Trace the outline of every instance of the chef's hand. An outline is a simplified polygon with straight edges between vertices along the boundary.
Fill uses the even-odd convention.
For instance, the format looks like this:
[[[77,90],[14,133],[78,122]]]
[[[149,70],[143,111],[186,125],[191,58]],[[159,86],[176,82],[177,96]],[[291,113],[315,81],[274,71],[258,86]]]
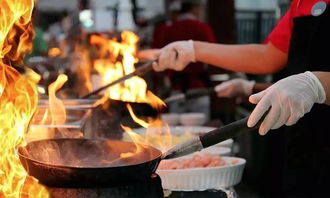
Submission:
[[[195,54],[194,49],[193,42],[194,41],[191,40],[187,41],[180,41],[174,42],[166,46],[161,49],[159,54],[158,61],[153,64],[153,67],[155,71],[163,71],[167,69],[171,69],[173,70],[180,71],[184,69],[190,62],[195,62]]]
[[[312,72],[307,72],[295,75],[294,75],[281,80],[265,90],[249,97],[250,102],[257,105],[250,116],[248,123],[248,127],[254,127],[259,120],[268,109],[271,109],[262,123],[259,129],[260,135],[264,135],[271,129],[276,129],[284,125],[290,126],[294,124],[302,117],[311,110],[314,103],[324,103],[326,98],[325,90],[317,77]]]
[[[139,59],[146,60],[155,60],[159,57],[160,53],[160,49],[146,49],[148,50],[143,50],[139,51],[137,55]]]
[[[218,85],[215,87],[215,91],[217,92],[218,97],[225,97],[229,98],[230,97],[245,96],[249,96],[251,95],[253,90],[253,86],[255,85],[255,81],[250,81],[243,79],[234,79],[222,83]]]

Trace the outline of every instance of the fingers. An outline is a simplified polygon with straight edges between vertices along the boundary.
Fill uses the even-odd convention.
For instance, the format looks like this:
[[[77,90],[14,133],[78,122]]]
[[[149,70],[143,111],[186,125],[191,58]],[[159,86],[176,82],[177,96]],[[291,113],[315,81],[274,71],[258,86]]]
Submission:
[[[177,62],[178,52],[173,48],[164,48],[164,49],[156,53],[159,53],[158,62],[159,63],[153,63],[153,66],[154,70],[158,72],[163,71],[167,69],[171,69],[178,70],[177,67]]]
[[[168,57],[170,56],[170,49],[168,48],[164,48],[166,49],[161,50],[160,54],[158,58],[158,63],[153,63],[153,66],[154,70],[158,72],[163,71],[168,68],[169,62],[170,61]]]
[[[147,50],[143,50],[139,51],[137,55],[139,59],[150,60],[154,60],[158,59],[158,58],[160,55],[160,49],[149,49]]]
[[[293,112],[290,116],[285,124],[286,126],[290,126],[296,124],[299,119],[304,116],[304,113],[299,111],[300,112]]]
[[[269,100],[265,99],[264,100],[260,100],[260,101],[255,108],[251,114],[248,121],[248,127],[252,127],[256,125],[260,119],[269,108],[270,108],[271,104]]]
[[[220,97],[230,97],[230,95],[231,83],[227,82],[224,82],[220,84],[215,87],[215,91],[217,92],[217,96]]]
[[[249,102],[253,103],[251,104],[255,104],[259,103],[259,102],[264,96],[267,92],[267,88],[266,90],[260,92],[256,94],[250,96],[249,98]]]
[[[275,124],[278,120],[280,116],[281,112],[281,109],[275,106],[272,106],[271,110],[269,112],[260,126],[259,130],[259,134],[261,135],[265,135]],[[265,112],[264,113],[260,115],[262,116]],[[267,108],[266,111],[268,110]]]
[[[277,129],[284,125],[288,121],[290,114],[286,109],[282,108],[281,109],[280,114],[278,118],[271,128],[272,129]]]
[[[170,51],[168,57],[169,61],[169,65],[167,65],[167,68],[173,69],[174,70],[179,71],[181,70],[181,66],[179,65],[178,64],[178,60],[179,56],[178,52],[174,49]]]

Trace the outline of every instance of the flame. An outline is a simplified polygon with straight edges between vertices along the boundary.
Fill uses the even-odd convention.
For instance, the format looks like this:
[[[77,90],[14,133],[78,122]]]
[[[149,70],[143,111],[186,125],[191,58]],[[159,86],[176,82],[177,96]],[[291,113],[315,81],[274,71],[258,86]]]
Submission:
[[[135,67],[134,64],[138,62],[138,58],[136,57],[137,51],[137,44],[139,40],[138,36],[132,32],[128,31],[123,31],[121,34],[121,42],[118,42],[116,38],[109,39],[103,35],[92,35],[90,40],[91,44],[98,47],[97,55],[98,53],[99,58],[94,61],[94,68],[98,73],[101,77],[101,85],[105,85],[135,71]],[[136,76],[127,80],[123,83],[108,88],[105,94],[107,98],[108,97],[112,99],[130,102],[149,103],[155,107],[164,106],[165,104],[158,98],[149,91],[147,91],[147,84],[144,79]]]
[[[52,119],[52,123],[50,124],[64,124],[66,121],[66,114],[65,107],[62,101],[56,97],[56,92],[67,82],[68,78],[65,74],[60,74],[55,82],[50,85],[49,86],[48,91],[49,89],[49,100],[50,108],[49,108],[51,115]]]
[[[35,125],[50,125],[55,127],[46,127],[48,126],[40,127],[35,127],[31,128],[28,134],[27,138],[29,141],[41,139],[46,139],[54,137],[56,131],[60,133],[60,136],[65,137],[81,137],[83,133],[74,133],[65,128],[56,127],[56,126],[65,124],[67,121],[67,114],[65,106],[63,101],[56,96],[56,92],[61,89],[68,79],[68,76],[64,74],[60,74],[54,82],[50,84],[48,88],[49,98],[47,108],[39,108],[36,113],[32,122]]]
[[[76,44],[74,47],[74,55],[70,57],[72,58],[70,62],[72,66],[71,69],[77,73],[77,78],[76,82],[77,86],[75,88],[79,94],[79,95],[83,95],[88,93],[92,91],[91,75],[91,68],[89,51],[83,46],[80,44]]]
[[[1,7],[0,12],[0,105],[0,161],[0,197],[18,198],[19,197],[49,197],[47,190],[34,179],[28,176],[20,162],[17,154],[15,150],[17,146],[21,146],[25,144],[24,139],[29,126],[29,123],[36,109],[38,99],[36,85],[40,77],[31,70],[21,67],[25,53],[31,50],[32,44],[31,40],[33,35],[33,30],[31,20],[32,11],[34,4],[34,0],[0,0]],[[21,72],[25,74],[20,74],[12,65],[19,66]]]
[[[50,84],[48,88],[49,98],[47,108],[42,108],[38,109],[33,121],[31,122],[35,125],[55,125],[64,124],[66,121],[66,112],[65,107],[62,101],[56,97],[56,93],[65,83],[68,79],[68,77],[64,74],[60,74],[54,82]]]
[[[48,51],[48,56],[51,57],[58,57],[62,55],[62,50],[61,49],[57,47],[52,47],[54,48],[50,48]]]
[[[130,128],[126,127],[123,128],[126,133],[128,133],[128,134],[137,147],[141,147],[141,145],[148,145],[159,148],[160,150],[165,151],[169,145],[172,145],[172,138],[173,138],[169,127],[168,124],[159,119],[153,120],[151,120],[148,122],[141,119],[136,116],[131,106],[132,105],[127,104],[127,108],[130,114],[130,115],[134,121],[143,127],[147,129],[147,131],[144,135],[140,135],[133,132]]]

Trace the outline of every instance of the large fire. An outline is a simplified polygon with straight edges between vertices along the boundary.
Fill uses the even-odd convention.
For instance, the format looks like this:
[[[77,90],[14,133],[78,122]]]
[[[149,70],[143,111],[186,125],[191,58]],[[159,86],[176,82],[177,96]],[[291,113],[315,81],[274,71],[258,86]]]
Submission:
[[[0,166],[0,197],[7,197],[11,198],[22,197],[49,197],[48,193],[44,187],[38,184],[36,180],[28,176],[20,162],[17,154],[15,148],[20,145],[24,145],[24,138],[28,129],[30,121],[36,109],[38,100],[36,85],[39,80],[39,76],[32,71],[22,66],[22,61],[24,54],[30,50],[32,46],[31,41],[33,30],[31,22],[32,11],[34,4],[34,0],[0,0],[1,9],[0,10],[0,96]],[[17,71],[13,66],[20,68]]]
[[[91,35],[90,43],[98,48],[97,53],[98,58],[94,62],[94,68],[101,77],[101,85],[105,85],[135,71],[135,64],[140,60],[136,57],[137,51],[137,46],[139,39],[137,35],[129,31],[123,31],[121,34],[121,40],[119,41],[115,38],[109,38],[105,35]],[[105,93],[105,96],[100,103],[104,102],[107,98],[129,102],[147,103],[156,109],[160,109],[165,106],[165,103],[151,92],[147,90],[147,83],[143,78],[136,76],[127,80],[123,83],[108,88]],[[127,107],[133,120],[144,128],[149,128],[158,129],[155,131],[148,131],[145,136],[138,135],[130,128],[123,126],[124,131],[128,134],[130,138],[137,146],[136,154],[142,151],[141,146],[146,145],[152,145],[161,148],[165,145],[168,145],[171,140],[171,136],[169,128],[167,124],[158,119],[145,121],[137,117],[134,113],[134,111],[129,104]],[[132,156],[134,153],[125,153],[121,156],[124,158]]]
[[[136,57],[137,51],[137,44],[139,40],[138,36],[132,32],[128,31],[123,31],[121,34],[121,39],[120,43],[116,38],[109,39],[103,35],[92,35],[90,40],[91,44],[99,47],[97,52],[98,58],[94,62],[94,68],[98,73],[101,77],[102,83],[100,84],[105,85],[114,81],[125,75],[132,73],[135,69],[134,65],[138,62],[138,58]],[[155,107],[164,105],[164,103],[153,94],[149,91],[147,91],[147,84],[145,80],[140,77],[136,76],[127,80],[123,83],[107,88],[105,95],[110,98],[116,100],[131,102],[148,103]]]

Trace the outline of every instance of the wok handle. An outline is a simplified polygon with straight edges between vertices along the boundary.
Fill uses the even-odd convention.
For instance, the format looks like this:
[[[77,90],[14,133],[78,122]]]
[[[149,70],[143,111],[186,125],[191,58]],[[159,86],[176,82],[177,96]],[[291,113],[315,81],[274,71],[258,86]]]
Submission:
[[[197,98],[203,96],[211,95],[211,94],[215,93],[215,92],[214,88],[204,88],[206,89],[202,89],[189,91],[186,93],[185,98],[186,100],[191,99]]]
[[[149,61],[142,66],[138,68],[133,72],[118,79],[110,83],[95,90],[81,97],[81,99],[86,99],[93,95],[97,94],[101,91],[117,84],[119,84],[127,80],[128,79],[132,78],[134,76],[140,76],[150,71],[152,71],[152,65],[154,61]]]
[[[259,128],[266,115],[268,114],[269,110],[268,110],[254,127],[249,128],[247,125],[248,117],[242,119],[222,127],[209,132],[204,135],[199,137],[197,136],[185,141],[182,143],[175,146],[166,152],[162,155],[162,159],[170,159],[180,157],[198,151],[226,140],[237,136],[243,132],[248,132]]]
[[[258,129],[266,116],[268,114],[269,110],[261,117],[261,118],[255,126],[251,128],[247,126],[247,122],[249,118],[249,117],[244,118],[229,124],[222,127],[209,132],[202,136],[200,136],[200,140],[204,148],[214,145],[218,143],[229,139],[238,136],[240,133],[245,132],[249,132]]]

